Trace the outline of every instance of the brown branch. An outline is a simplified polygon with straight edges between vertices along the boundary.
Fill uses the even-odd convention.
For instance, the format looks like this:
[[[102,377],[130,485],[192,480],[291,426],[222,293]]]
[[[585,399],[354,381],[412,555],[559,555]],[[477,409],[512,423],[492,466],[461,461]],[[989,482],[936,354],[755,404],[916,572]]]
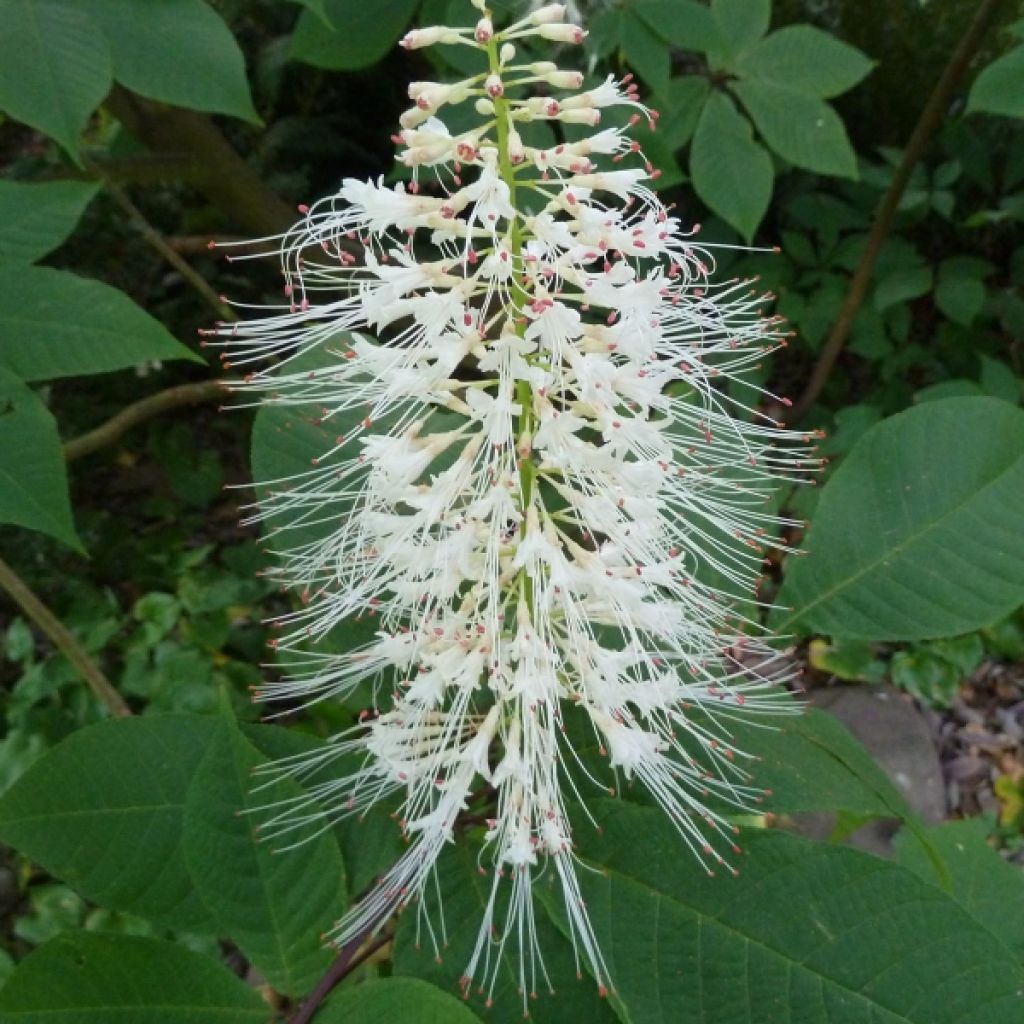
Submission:
[[[805,415],[821,393],[847,340],[857,314],[865,298],[882,245],[890,231],[897,209],[913,173],[945,115],[954,91],[969,67],[984,36],[994,19],[1002,0],[981,0],[972,21],[943,71],[922,111],[904,152],[900,163],[878,209],[863,252],[836,320],[803,392],[788,417],[797,422]]]
[[[382,935],[364,949],[363,944],[367,937],[363,934],[357,936],[341,949],[337,958],[288,1024],[310,1024],[321,1005],[330,993],[344,978],[392,940],[393,936],[389,934]]]
[[[68,660],[113,717],[125,717],[133,715],[131,710],[92,658],[65,626],[41,601],[31,589],[4,560],[0,557],[0,585],[25,614]]]
[[[239,318],[208,283],[183,257],[180,253],[169,246],[163,237],[151,224],[122,187],[104,175],[101,168],[86,159],[85,166],[94,172],[110,195],[126,214],[143,239],[195,290],[221,319],[233,321]]]
[[[223,394],[225,385],[216,380],[207,380],[194,383],[174,386],[127,406],[109,420],[98,427],[64,444],[65,460],[70,462],[96,451],[113,443],[134,427],[151,418],[174,409],[211,401]]]
[[[228,221],[248,231],[263,235],[280,233],[290,227],[296,217],[292,208],[270,189],[230,145],[211,118],[200,113],[163,105],[142,98],[116,85],[107,98],[106,106],[122,124],[154,154],[188,158],[189,177],[211,202],[221,210]]]

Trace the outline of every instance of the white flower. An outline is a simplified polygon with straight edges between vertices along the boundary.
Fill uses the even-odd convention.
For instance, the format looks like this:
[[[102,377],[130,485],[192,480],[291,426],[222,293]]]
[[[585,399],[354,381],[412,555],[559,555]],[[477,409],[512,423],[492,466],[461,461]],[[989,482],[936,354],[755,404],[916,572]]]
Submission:
[[[303,598],[281,621],[280,650],[293,675],[259,691],[295,705],[347,696],[368,682],[374,695],[369,715],[322,752],[282,761],[268,771],[300,778],[358,755],[353,773],[313,784],[310,794],[276,810],[264,831],[290,837],[390,799],[410,847],[333,934],[342,943],[369,934],[414,900],[430,901],[433,865],[469,807],[488,822],[481,864],[491,867],[491,892],[466,976],[491,991],[500,955],[515,948],[524,1000],[544,972],[530,892],[534,872],[548,870],[560,883],[573,942],[603,989],[611,983],[577,883],[569,805],[582,796],[565,772],[580,756],[565,737],[570,718],[606,753],[608,770],[646,786],[698,860],[712,873],[733,848],[732,825],[705,797],[745,811],[758,798],[728,728],[736,715],[788,710],[761,676],[747,675],[737,651],[764,652],[731,607],[733,587],[753,588],[763,555],[760,539],[780,524],[761,509],[776,476],[797,480],[818,464],[758,407],[743,374],[783,337],[747,281],[711,282],[714,256],[659,203],[642,152],[630,166],[600,166],[601,157],[629,158],[637,150],[617,127],[540,151],[524,146],[517,127],[534,118],[595,123],[604,108],[624,104],[653,122],[629,81],[609,80],[577,95],[523,96],[523,88],[580,89],[583,77],[547,61],[516,66],[514,40],[578,42],[583,35],[560,4],[546,4],[504,29],[484,16],[473,28],[427,28],[408,33],[403,46],[460,45],[485,52],[488,72],[455,84],[413,83],[398,156],[414,174],[410,185],[345,181],[338,195],[315,204],[279,244],[288,301],[218,333],[231,365],[277,360],[238,386],[268,403],[309,408],[334,437],[307,472],[268,484],[269,495],[256,513],[281,557],[280,580]],[[344,655],[321,653],[315,644],[342,621],[373,614],[375,638]],[[480,125],[453,137],[437,112],[472,98]],[[503,884],[514,890],[507,904],[496,898]]]

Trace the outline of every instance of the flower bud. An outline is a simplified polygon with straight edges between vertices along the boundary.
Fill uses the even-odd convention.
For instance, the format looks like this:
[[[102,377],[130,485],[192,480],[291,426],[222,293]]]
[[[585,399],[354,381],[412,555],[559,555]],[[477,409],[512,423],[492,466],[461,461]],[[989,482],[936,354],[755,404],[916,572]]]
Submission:
[[[542,76],[546,82],[554,88],[567,89],[577,89],[581,87],[585,78],[582,73],[578,71],[555,70]]]
[[[581,27],[571,24],[551,24],[545,23],[538,26],[537,34],[550,41],[575,44],[577,45],[582,43],[587,33]]]
[[[494,29],[493,24],[490,18],[484,17],[479,20],[475,28],[474,37],[478,43],[483,44],[490,42],[494,35]]]
[[[484,85],[485,90],[490,97],[495,98],[503,96],[504,92],[504,86],[500,77],[496,74],[487,75]]]
[[[474,107],[477,113],[483,116],[490,116],[494,114],[494,107],[492,101],[482,97],[476,100]]]
[[[529,22],[533,25],[537,26],[560,22],[564,20],[566,7],[562,4],[549,4],[539,9],[529,16]]]
[[[510,126],[507,141],[509,159],[514,166],[522,163],[525,158],[525,151],[521,137],[514,127]]]
[[[511,62],[515,57],[517,52],[515,46],[510,43],[503,43],[499,52],[499,59],[501,64],[505,65]]]
[[[400,44],[404,49],[412,50],[430,46],[445,40],[446,36],[451,34],[452,30],[444,26],[433,26],[424,28],[411,30],[400,40]]]

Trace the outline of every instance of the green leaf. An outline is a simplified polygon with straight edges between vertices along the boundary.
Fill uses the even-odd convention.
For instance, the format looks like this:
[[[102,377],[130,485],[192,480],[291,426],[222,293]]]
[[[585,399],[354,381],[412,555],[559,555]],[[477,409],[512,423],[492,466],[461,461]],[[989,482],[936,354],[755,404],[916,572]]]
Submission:
[[[134,366],[149,360],[186,359],[195,362],[204,361],[172,337],[165,327],[117,289],[98,281],[81,278],[68,272],[44,267],[0,267],[0,364],[27,381],[101,373]]]
[[[877,285],[874,296],[874,308],[880,312],[892,306],[927,294],[932,288],[932,270],[928,267],[922,266],[892,271],[881,279]]]
[[[189,784],[210,741],[214,725],[210,719],[186,715],[153,715],[140,718],[111,720],[74,732],[29,769],[0,799],[0,841],[14,847],[96,903],[182,929],[205,930],[213,923],[194,888],[183,853],[183,812]]]
[[[704,76],[689,75],[671,79],[663,96],[664,112],[651,139],[660,139],[673,151],[685,146],[693,136],[702,110],[711,92],[711,85]]]
[[[772,85],[822,99],[834,97],[850,89],[864,78],[875,65],[861,51],[810,25],[792,25],[772,33],[742,55],[737,64],[737,71],[745,80]]]
[[[961,674],[955,666],[945,659],[936,656],[926,649],[914,649],[907,651],[898,651],[893,655],[890,665],[892,683],[931,707],[949,708],[958,692],[961,681]]]
[[[1024,872],[998,854],[985,840],[993,825],[982,818],[948,822],[926,829],[926,834],[947,865],[952,884],[952,895],[968,912],[1006,945],[1019,959],[1024,959],[1024,917],[1019,910],[1024,903]],[[931,883],[937,884],[932,864],[917,844],[908,841],[904,833],[896,836],[897,862]]]
[[[272,1013],[255,992],[211,958],[166,941],[122,935],[75,932],[65,933],[27,956],[0,991],[0,1018],[6,1024],[228,1024],[267,1024]]]
[[[321,936],[345,910],[344,870],[339,849],[330,833],[290,835],[278,842],[260,842],[256,828],[274,812],[258,808],[303,797],[303,789],[289,779],[255,791],[254,769],[268,762],[239,730],[229,712],[223,716],[198,767],[189,792],[184,817],[185,857],[197,890],[220,926],[278,991],[297,997],[312,988],[335,958],[324,946]],[[305,838],[302,844],[285,852],[277,848]]]
[[[705,52],[721,50],[723,43],[709,9],[691,0],[639,0],[630,6],[630,11],[643,20],[656,34],[672,45],[684,50]]]
[[[121,83],[140,95],[190,109],[228,114],[259,125],[260,119],[253,106],[245,71],[244,57],[231,31],[217,12],[202,0],[89,0],[88,10],[103,29],[112,51],[114,77]],[[78,0],[62,0],[72,6]]]
[[[968,98],[967,113],[977,112],[1016,117],[1024,117],[1024,46],[1017,46],[983,69],[972,85]]]
[[[755,45],[767,32],[770,24],[772,4],[770,0],[711,0],[711,12],[720,37],[726,48],[732,54],[738,56]]]
[[[0,110],[53,137],[77,160],[79,138],[91,114],[107,94],[112,83],[111,60],[107,42],[100,28],[85,10],[49,0],[0,0]]]
[[[794,610],[778,618],[777,629],[821,632],[868,640],[908,640],[957,635],[991,624],[1018,606],[1024,594],[1024,550],[1020,544],[1018,511],[1024,504],[1024,411],[993,398],[959,398],[925,403],[882,421],[863,436],[823,490],[805,545],[808,556],[790,558],[778,603]]]
[[[54,537],[78,551],[84,551],[75,529],[70,502],[64,455],[54,418],[39,398],[20,379],[0,365],[0,521],[40,531]]]
[[[455,846],[448,846],[439,859],[437,877],[439,897],[431,892],[427,909],[435,923],[440,919],[435,900],[443,907],[447,943],[436,955],[427,928],[417,929],[417,908],[412,908],[399,919],[393,964],[396,975],[414,975],[452,993],[459,993],[461,977],[469,963],[491,894],[494,874],[481,875],[477,861],[477,849],[464,836]],[[537,1000],[529,999],[530,1016],[538,1021],[578,1021],[587,1024],[613,1024],[615,1016],[607,1000],[600,999],[595,986],[576,984],[577,963],[572,947],[539,911],[536,916],[536,932],[548,973],[557,991],[551,995],[543,976],[536,977]],[[470,993],[469,1005],[490,1024],[522,1024],[525,1004],[511,940],[499,961],[491,960],[496,969],[492,1007],[486,1007],[489,973],[485,976],[481,966]],[[494,905],[494,921],[504,922],[510,885],[506,878]],[[548,885],[555,872],[547,872]],[[542,888],[542,882],[536,881],[535,890]]]
[[[750,241],[767,210],[773,188],[774,172],[769,154],[754,141],[751,126],[725,94],[715,91],[708,99],[699,118],[691,149],[690,170],[695,190],[702,201]]]
[[[817,671],[831,674],[840,679],[854,681],[881,682],[886,676],[886,666],[875,654],[874,648],[869,643],[843,638],[834,638],[830,641],[818,638],[811,641],[808,650],[808,655],[811,666]]]
[[[817,173],[855,179],[857,175],[856,158],[841,120],[830,106],[819,99],[767,82],[738,81],[732,88],[751,116],[765,142],[782,157],[797,166]]]
[[[981,387],[985,393],[1017,405],[1021,401],[1022,383],[1011,367],[1004,362],[982,354],[980,356],[981,368],[979,380]]]
[[[920,403],[962,397],[981,397],[984,393],[979,384],[972,380],[961,378],[943,381],[925,387],[914,392],[913,399],[915,403]]]
[[[293,2],[302,5],[322,19],[326,26],[330,26],[330,21],[325,6],[325,0],[290,0]]]
[[[327,17],[334,30],[326,30],[323,19],[311,10],[303,11],[291,41],[290,57],[327,70],[354,70],[372,65],[382,58],[395,44],[412,17],[419,0],[390,0],[385,4],[368,3],[363,0],[324,0]]]
[[[99,189],[96,183],[71,181],[25,184],[0,179],[0,263],[32,263],[60,246],[72,232],[86,207]]]
[[[777,832],[746,833],[744,854],[737,858],[738,876],[707,877],[661,811],[600,800],[590,807],[603,831],[581,830],[580,853],[601,870],[582,874],[584,897],[615,984],[622,1018],[633,1024],[717,1024],[723,1020],[740,1024],[796,1020],[804,1024],[871,1021],[880,1024],[1011,1024],[1019,1020],[1024,970],[1009,951],[943,892],[895,865],[845,847],[811,842]]]
[[[627,63],[656,93],[661,94],[668,88],[671,72],[671,66],[669,48],[648,23],[627,8],[620,29],[620,45]]]
[[[835,717],[823,711],[809,708],[802,715],[764,722],[741,722],[730,729],[738,747],[760,759],[751,769],[755,785],[771,791],[764,801],[764,809],[779,813],[843,810],[854,814],[909,819],[912,813],[903,796],[867,751]]]
[[[481,1018],[469,1010],[460,999],[416,978],[392,978],[368,981],[354,988],[341,989],[316,1015],[317,1024],[395,1024],[405,1021],[421,1024],[480,1024]]]
[[[385,800],[357,817],[346,819],[335,824],[333,832],[340,844],[349,893],[355,898],[366,892],[377,879],[399,858],[406,848],[400,827],[392,815],[395,803]],[[258,750],[272,760],[318,751],[324,747],[324,741],[316,737],[290,729],[266,726],[243,726],[243,732]],[[327,764],[303,778],[303,784],[308,790],[324,782],[333,780],[358,769],[360,757]]]
[[[942,313],[956,323],[969,327],[984,307],[987,289],[982,281],[974,277],[942,275],[941,270],[935,296],[936,304]]]

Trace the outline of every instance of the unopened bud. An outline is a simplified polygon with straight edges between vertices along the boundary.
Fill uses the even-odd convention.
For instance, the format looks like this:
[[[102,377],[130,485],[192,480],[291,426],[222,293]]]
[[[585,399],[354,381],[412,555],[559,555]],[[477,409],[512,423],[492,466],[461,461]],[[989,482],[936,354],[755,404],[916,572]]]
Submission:
[[[537,34],[550,41],[575,44],[577,45],[582,43],[587,33],[577,25],[569,24],[549,24],[545,23],[538,26]]]
[[[503,43],[499,52],[499,59],[501,64],[505,65],[511,62],[516,57],[516,49],[514,45],[510,43]]]
[[[490,42],[494,35],[494,29],[493,24],[490,18],[484,17],[479,20],[475,28],[474,37],[478,43],[483,44]]]
[[[543,25],[555,23],[564,21],[566,6],[562,4],[548,4],[534,12],[529,18],[530,23],[534,25]]]
[[[496,74],[490,74],[485,81],[485,90],[490,97],[495,98],[501,97],[504,93],[504,87],[501,78]]]
[[[491,100],[481,97],[475,103],[475,111],[482,116],[490,116],[494,114],[494,107]]]
[[[507,140],[508,154],[510,160],[512,164],[521,164],[525,158],[525,151],[521,136],[514,128],[510,126]]]
[[[403,48],[411,50],[433,45],[441,41],[447,35],[451,33],[450,29],[444,26],[434,26],[411,30],[401,39],[400,44]]]
[[[581,87],[585,78],[582,73],[578,71],[573,71],[555,70],[543,76],[546,82],[554,88],[569,89],[577,89]]]

